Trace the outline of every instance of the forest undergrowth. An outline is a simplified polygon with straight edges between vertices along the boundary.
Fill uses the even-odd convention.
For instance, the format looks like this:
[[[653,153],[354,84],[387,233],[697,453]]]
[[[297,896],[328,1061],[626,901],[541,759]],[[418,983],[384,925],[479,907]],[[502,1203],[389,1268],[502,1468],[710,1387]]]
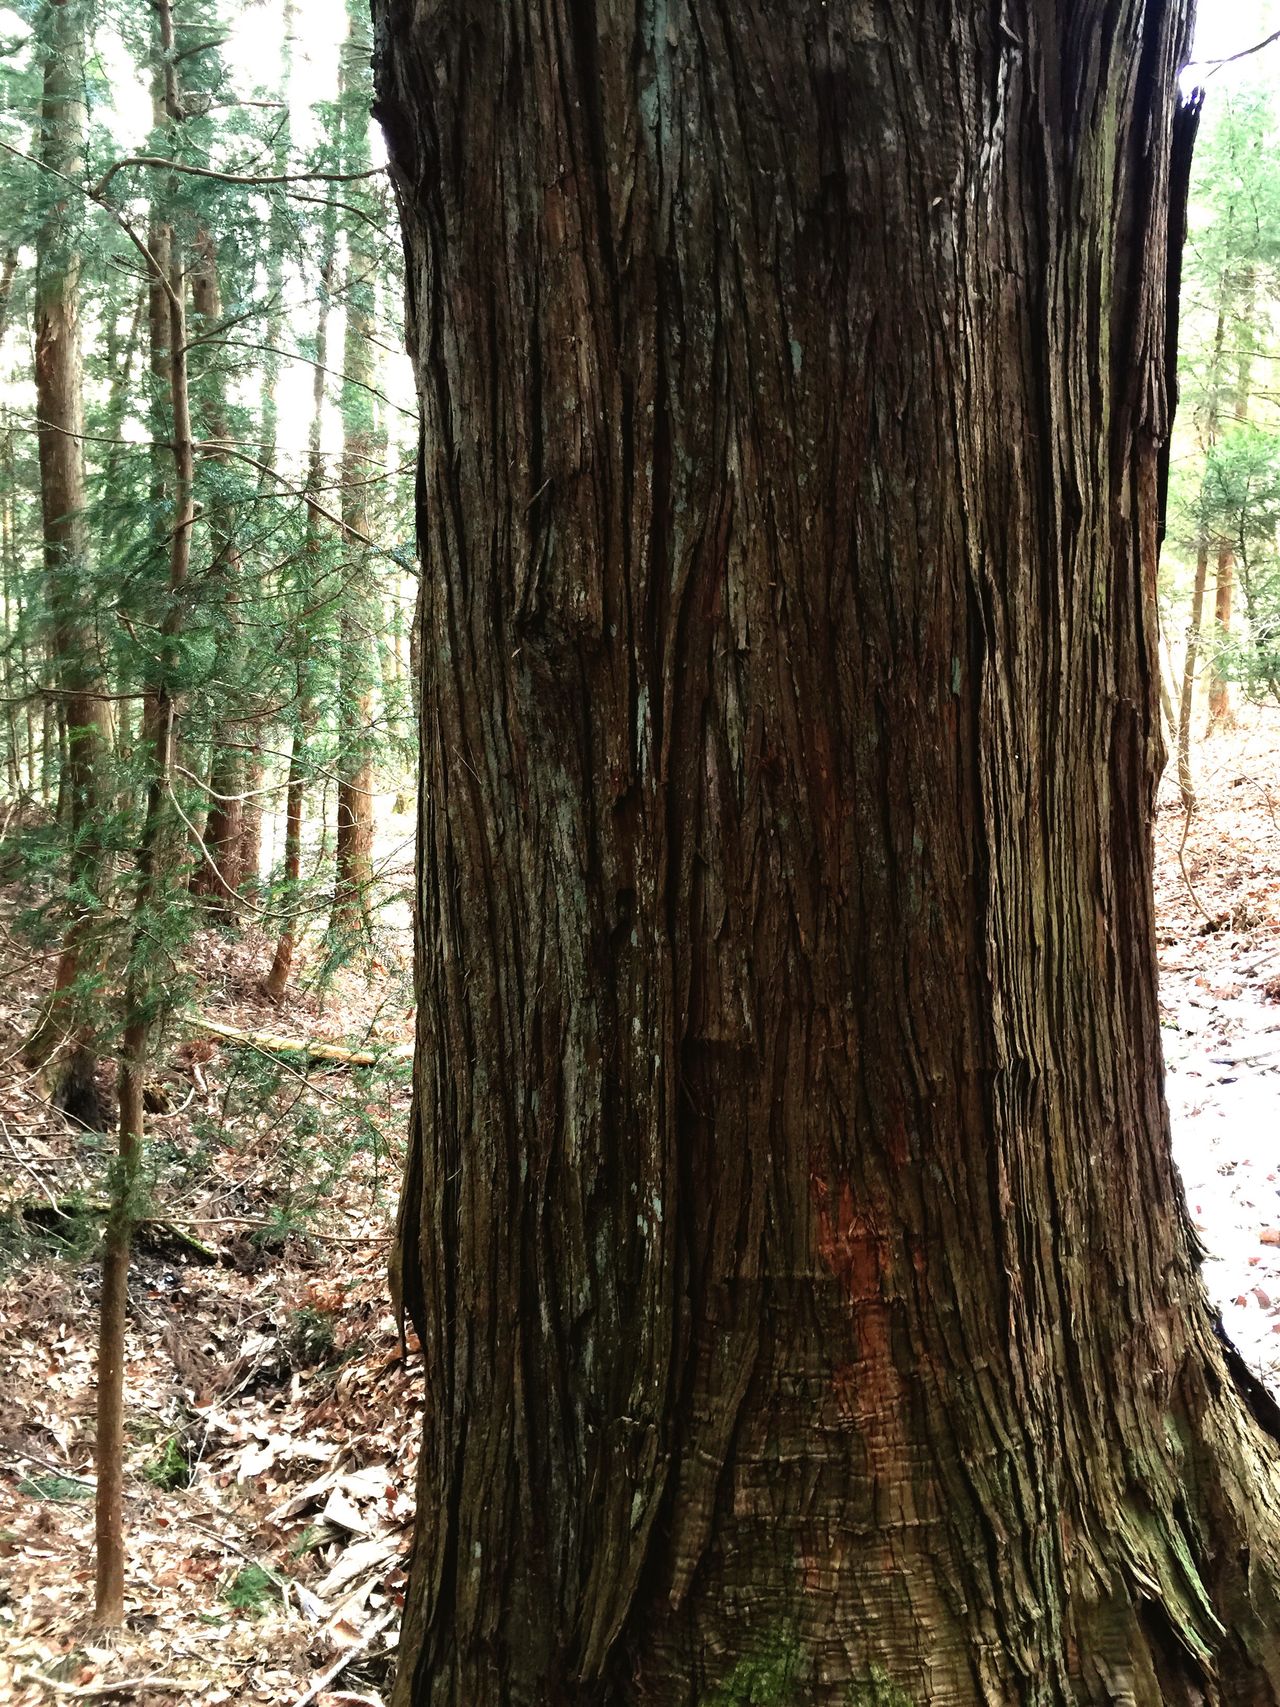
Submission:
[[[95,1257],[105,1156],[41,1102],[16,1053],[50,968],[12,942],[0,1006],[0,1135],[10,1187],[0,1225],[0,1700],[22,1704],[112,1696],[141,1703],[267,1702],[352,1707],[385,1699],[406,1575],[420,1406],[420,1358],[401,1349],[387,1291],[386,1256],[407,1120],[412,1023],[409,932],[402,919],[373,961],[320,976],[315,961],[278,1007],[260,993],[266,938],[205,928],[187,950],[202,995],[173,1026],[148,1099],[155,1214],[139,1234],[130,1289],[127,1500],[129,1555],[126,1628],[107,1644],[93,1637],[93,1361],[99,1278]],[[1280,1158],[1274,1114],[1280,1085],[1280,713],[1246,709],[1239,724],[1200,748],[1197,811],[1187,826],[1172,771],[1162,789],[1156,835],[1164,1033],[1175,1144],[1193,1220],[1206,1246],[1206,1283],[1244,1357],[1280,1395]],[[201,1030],[202,1018],[243,1033],[385,1052],[371,1068],[274,1052]]]
[[[106,1152],[42,1103],[20,1061],[19,1046],[50,975],[42,955],[8,967],[0,1009],[0,1173],[10,1181],[0,1228],[0,1700],[26,1703],[114,1692],[145,1702],[296,1701],[340,1659],[345,1665],[321,1701],[380,1700],[403,1586],[420,1409],[414,1356],[405,1360],[387,1295],[386,1258],[407,1120],[412,1023],[408,931],[402,926],[372,960],[302,977],[277,1006],[261,993],[272,944],[261,932],[199,931],[186,956],[199,975],[200,1002],[176,1021],[149,1090],[150,1189],[130,1274],[127,1381],[127,1626],[106,1645],[92,1638],[94,1363],[100,1276],[97,1254]],[[257,1037],[336,1045],[379,1063],[360,1067],[232,1041],[202,1030],[202,1019]]]

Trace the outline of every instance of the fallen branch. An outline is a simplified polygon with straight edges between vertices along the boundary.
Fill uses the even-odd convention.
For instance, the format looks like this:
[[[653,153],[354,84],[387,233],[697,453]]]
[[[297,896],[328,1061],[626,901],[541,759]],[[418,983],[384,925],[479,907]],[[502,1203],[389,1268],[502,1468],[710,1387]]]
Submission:
[[[112,1206],[104,1200],[62,1199],[49,1198],[46,1202],[31,1200],[10,1200],[5,1206],[10,1213],[16,1212],[21,1219],[39,1225],[49,1226],[52,1218],[69,1222],[84,1215],[108,1215]],[[152,1216],[142,1216],[133,1224],[136,1233],[144,1239],[149,1237],[157,1242],[170,1241],[176,1243],[208,1263],[217,1263],[222,1260],[218,1251],[168,1219]]]
[[[290,1038],[263,1031],[245,1031],[213,1021],[199,1014],[188,1014],[188,1022],[201,1030],[230,1042],[270,1054],[283,1055],[301,1055],[313,1060],[327,1061],[349,1066],[376,1066],[386,1061],[412,1058],[413,1044],[399,1044],[376,1048],[355,1049],[321,1040]]]
[[[378,1634],[390,1623],[394,1615],[394,1609],[390,1609],[374,1621],[361,1639],[343,1653],[335,1663],[313,1683],[311,1687],[295,1701],[294,1707],[307,1707],[346,1669],[369,1650]]]
[[[19,1668],[15,1674],[18,1682],[34,1682],[60,1695],[84,1699],[163,1689],[180,1692],[194,1692],[208,1688],[207,1682],[190,1681],[155,1675],[150,1675],[99,1684],[75,1685],[56,1679],[30,1668]]]

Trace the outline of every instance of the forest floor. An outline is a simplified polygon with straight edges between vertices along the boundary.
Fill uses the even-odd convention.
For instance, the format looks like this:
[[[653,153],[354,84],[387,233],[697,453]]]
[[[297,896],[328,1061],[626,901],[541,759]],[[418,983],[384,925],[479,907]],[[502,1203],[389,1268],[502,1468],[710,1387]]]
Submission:
[[[420,1356],[402,1350],[386,1296],[385,1262],[407,1120],[410,1074],[402,1057],[357,1068],[263,1051],[203,1031],[193,1015],[172,1027],[150,1132],[156,1221],[141,1236],[133,1273],[127,1382],[129,1572],[127,1629],[109,1644],[88,1632],[93,1590],[93,1356],[99,1274],[93,1259],[106,1158],[101,1145],[52,1116],[14,1055],[48,966],[35,957],[0,970],[0,1181],[7,1180],[0,1203],[0,1703],[116,1698],[153,1706],[270,1702],[302,1707],[376,1707],[386,1696],[406,1575],[421,1387]],[[1168,1096],[1191,1215],[1206,1246],[1205,1282],[1243,1356],[1280,1391],[1280,714],[1251,713],[1236,731],[1203,743],[1197,757],[1200,806],[1188,828],[1170,776],[1159,798],[1156,882]],[[256,933],[202,932],[190,951],[195,1014],[241,1031],[362,1045],[404,1044],[413,1034],[407,934],[401,923],[377,964],[302,983],[276,1008],[258,993],[269,945]]]
[[[296,1702],[341,1662],[342,1669],[314,1698],[324,1707],[383,1699],[402,1601],[421,1413],[419,1356],[403,1354],[387,1294],[386,1261],[408,1118],[410,1062],[389,1050],[412,1041],[410,946],[402,926],[372,963],[302,980],[277,1007],[259,991],[273,945],[256,932],[200,931],[185,957],[194,982],[190,1009],[170,1027],[149,1130],[154,1220],[140,1231],[133,1264],[126,1380],[128,1577],[126,1630],[108,1643],[88,1633],[94,1586],[93,1521],[94,1351],[100,1270],[94,1260],[107,1158],[101,1140],[73,1131],[44,1103],[15,1056],[49,969],[39,957],[0,968],[0,1423],[0,1703],[113,1697],[147,1703]],[[201,1029],[199,1017],[248,1033],[387,1051],[377,1066],[359,1068],[231,1042]]]
[[[1188,827],[1171,764],[1162,781],[1157,819],[1155,879],[1166,1081],[1175,1152],[1191,1216],[1205,1247],[1204,1279],[1228,1334],[1247,1361],[1280,1397],[1280,710],[1246,710],[1235,730],[1205,739],[1194,754],[1197,808]]]

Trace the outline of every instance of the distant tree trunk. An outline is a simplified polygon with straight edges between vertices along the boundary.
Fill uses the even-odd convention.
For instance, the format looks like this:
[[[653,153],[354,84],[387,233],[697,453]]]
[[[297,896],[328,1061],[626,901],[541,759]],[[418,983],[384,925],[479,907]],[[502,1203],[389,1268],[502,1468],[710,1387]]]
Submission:
[[[7,330],[13,282],[15,277],[17,261],[17,247],[9,246],[4,251],[0,261],[0,341]]]
[[[1217,551],[1214,612],[1215,640],[1219,643],[1230,636],[1235,564],[1235,551],[1226,541],[1220,543]],[[1219,650],[1216,646],[1210,666],[1208,701],[1210,734],[1234,725],[1234,717],[1231,705],[1229,680],[1224,671]]]
[[[252,727],[251,741],[242,778],[244,793],[235,863],[238,874],[238,888],[255,887],[260,874],[263,818],[263,798],[261,793],[266,772],[265,760],[258,744],[258,726],[256,722]]]
[[[1215,594],[1215,647],[1210,668],[1209,693],[1209,732],[1233,727],[1234,717],[1231,706],[1229,681],[1221,665],[1221,643],[1230,636],[1236,561],[1233,539],[1225,538],[1218,543]],[[1232,409],[1233,419],[1239,424],[1248,420],[1253,366],[1252,327],[1257,307],[1256,282],[1252,268],[1248,269],[1242,282],[1242,305],[1239,313],[1241,349],[1237,364],[1236,385]]]
[[[282,892],[287,912],[264,989],[271,1000],[280,1001],[288,982],[296,948],[305,792],[309,769],[309,745],[314,723],[314,704],[308,610],[318,582],[321,517],[312,502],[307,509],[306,534],[299,577],[301,619],[295,626],[294,644],[299,648],[296,673],[297,699],[286,795],[286,818]],[[322,233],[322,255],[306,495],[315,500],[325,480],[322,438],[331,295],[335,264],[336,228],[331,212]]]
[[[144,282],[138,293],[133,306],[129,327],[117,360],[111,363],[111,382],[106,414],[106,434],[113,442],[108,445],[103,463],[103,484],[108,493],[114,491],[124,445],[121,431],[133,384],[133,368],[139,350],[148,300],[148,290]],[[108,506],[102,505],[97,550],[102,551],[112,519],[112,513]]]
[[[225,721],[214,725],[203,846],[191,875],[191,894],[207,899],[215,913],[228,920],[234,916],[234,894],[243,879],[243,795],[245,784],[244,726],[229,713]],[[237,596],[241,567],[232,507],[215,499],[205,506],[214,545],[207,594],[221,621],[216,675],[231,708],[243,694],[243,660]],[[223,320],[216,246],[208,231],[201,231],[190,277],[194,340],[210,336]],[[219,354],[206,351],[198,392],[203,436],[212,442],[228,439],[229,433]],[[210,455],[206,460],[212,466],[225,466],[225,458]]]
[[[21,632],[25,623],[18,588],[18,554],[15,508],[16,480],[13,465],[12,434],[6,431],[0,443],[0,456],[3,460],[3,490],[0,494],[0,572],[3,576],[3,605],[4,639],[1,680],[5,706],[6,741],[5,745],[6,781],[10,799],[18,799],[24,792],[23,773],[24,747],[22,722],[19,715],[24,697],[29,693],[21,658]]]
[[[1203,639],[1203,617],[1209,558],[1209,539],[1202,519],[1198,543],[1190,616],[1187,630],[1181,691],[1178,708],[1177,764],[1180,792],[1185,812],[1189,815],[1196,809],[1196,799],[1191,762],[1191,740],[1195,685]],[[1217,440],[1219,412],[1218,390],[1223,362],[1229,280],[1224,272],[1206,388],[1207,404],[1201,434],[1202,446],[1207,454]],[[1201,504],[1206,500],[1202,483]]]
[[[178,655],[194,520],[194,457],[187,366],[187,335],[182,247],[173,228],[160,214],[152,219],[151,372],[165,377],[166,392],[155,408],[168,414],[163,442],[172,456],[172,480],[162,482],[173,502],[164,520],[166,600],[159,647],[147,686],[139,745],[147,766],[145,809],[135,857],[132,926],[123,997],[118,1093],[119,1109],[118,1154],[112,1180],[103,1249],[97,1376],[95,1621],[108,1629],[123,1622],[125,1557],[123,1521],[124,1373],[129,1267],[144,1147],[144,1089],[152,1040],[166,1003],[153,948],[156,910],[176,884],[177,835],[170,800],[176,743]],[[156,103],[171,123],[182,112],[171,0],[154,0],[157,28],[157,82],[163,98]],[[171,193],[172,184],[161,178],[158,196]]]
[[[376,0],[380,106],[405,222],[412,335],[423,411],[423,755],[415,1108],[400,1224],[404,1296],[424,1345],[425,1411],[416,1539],[393,1699],[401,1707],[691,1707],[712,1702],[955,1707],[1181,1707],[1280,1700],[1280,1471],[1275,1408],[1215,1333],[1172,1160],[1162,1086],[1150,866],[1158,751],[1155,596],[1160,451],[1169,431],[1167,211],[1192,124],[1173,119],[1187,8],[1112,0],[1006,7],[877,0],[636,7],[618,0]]]
[[[1202,639],[1204,605],[1209,558],[1209,543],[1203,532],[1198,543],[1178,714],[1177,764],[1180,793],[1185,811],[1189,814],[1196,809],[1196,797],[1190,757],[1195,680]]]
[[[372,560],[362,540],[369,537],[371,524],[370,484],[379,467],[373,410],[376,258],[365,222],[356,217],[347,228],[346,312],[342,396],[343,436],[341,514],[345,526],[348,563],[340,613],[338,785],[334,899],[330,919],[330,934],[339,941],[368,936],[374,824],[374,736],[371,728],[381,605]],[[369,116],[361,71],[367,59],[368,0],[348,0],[348,34],[342,50],[339,100],[343,171],[360,172],[370,167]]]
[[[59,797],[70,845],[69,914],[51,993],[23,1050],[27,1066],[45,1070],[51,1100],[87,1127],[99,1127],[105,1118],[95,1081],[96,1051],[90,1006],[82,992],[83,975],[90,970],[98,919],[102,819],[107,803],[103,787],[103,762],[111,747],[111,726],[98,645],[85,504],[83,383],[79,315],[79,202],[71,191],[51,208],[37,240],[34,324],[36,400],[49,628],[48,643],[64,748]],[[41,38],[46,44],[39,158],[50,171],[74,179],[81,169],[88,120],[83,98],[84,10],[79,0],[46,0]],[[46,760],[51,730],[46,717]]]

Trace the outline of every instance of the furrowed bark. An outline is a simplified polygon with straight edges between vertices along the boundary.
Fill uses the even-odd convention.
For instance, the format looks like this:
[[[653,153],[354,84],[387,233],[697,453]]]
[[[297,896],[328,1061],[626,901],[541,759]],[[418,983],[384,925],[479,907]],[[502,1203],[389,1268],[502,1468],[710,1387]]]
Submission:
[[[405,225],[411,335],[422,403],[422,781],[416,1089],[398,1240],[404,1299],[424,1345],[426,1400],[417,1532],[394,1698],[399,1707],[681,1707],[736,1701],[1006,1707],[1274,1703],[1280,1696],[1280,1476],[1273,1410],[1214,1331],[1171,1157],[1162,1083],[1150,870],[1159,738],[1155,577],[1162,452],[1170,427],[1165,250],[1177,75],[1187,44],[1186,9],[1120,0],[939,8],[920,0],[800,0],[789,6],[377,0],[379,102]]]

